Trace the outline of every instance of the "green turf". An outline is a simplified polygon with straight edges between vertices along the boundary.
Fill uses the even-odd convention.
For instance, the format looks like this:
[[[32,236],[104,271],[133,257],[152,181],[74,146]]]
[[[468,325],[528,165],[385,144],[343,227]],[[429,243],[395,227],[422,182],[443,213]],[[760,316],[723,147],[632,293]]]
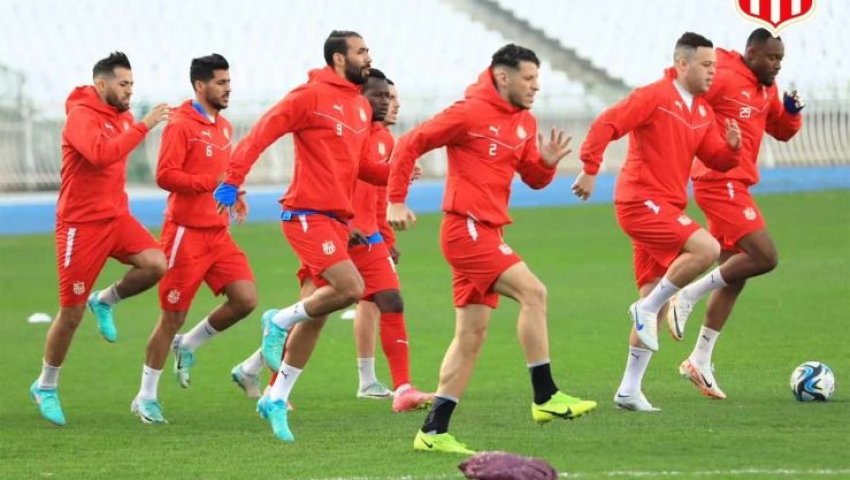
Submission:
[[[601,402],[597,412],[581,420],[538,426],[531,422],[529,377],[515,335],[516,306],[507,301],[494,315],[489,337],[468,391],[456,412],[451,428],[459,438],[478,450],[506,450],[546,458],[563,472],[581,472],[590,477],[615,471],[731,475],[749,472],[760,478],[819,469],[850,476],[850,405],[847,387],[850,364],[847,308],[850,297],[850,191],[763,197],[760,202],[780,251],[780,267],[772,274],[752,281],[715,350],[716,375],[730,400],[710,402],[676,374],[676,367],[692,348],[697,328],[694,320],[680,345],[665,335],[644,382],[645,393],[664,411],[655,415],[618,412],[610,403],[626,360],[627,307],[634,298],[629,244],[616,225],[611,206],[516,211],[506,239],[549,287],[552,358],[556,381],[569,392]],[[111,346],[99,338],[89,313],[77,334],[61,377],[61,395],[69,425],[58,429],[41,420],[26,394],[39,369],[46,326],[26,324],[29,313],[56,311],[55,260],[50,236],[0,237],[3,320],[0,324],[2,383],[0,398],[0,478],[231,478],[444,477],[456,475],[457,457],[412,452],[412,439],[425,413],[392,414],[389,403],[355,399],[357,377],[350,321],[330,321],[314,357],[291,396],[298,409],[290,416],[297,443],[281,445],[254,412],[254,404],[229,382],[229,369],[259,345],[258,313],[199,350],[191,389],[181,391],[169,371],[162,376],[161,396],[169,426],[145,426],[129,413],[129,403],[137,391],[146,341],[158,313],[153,291],[127,301],[118,307],[119,342]],[[449,273],[438,248],[438,216],[423,216],[413,232],[400,235],[401,263],[415,382],[424,389],[433,388],[442,355],[451,338],[453,327]],[[258,278],[262,309],[290,304],[296,296],[295,261],[275,224],[236,227],[236,238],[248,253]],[[838,377],[838,393],[826,404],[802,404],[794,401],[787,385],[792,368],[806,360],[825,361]],[[197,299],[190,322],[194,323],[217,302],[205,290]],[[97,285],[104,286],[124,268],[111,261]],[[386,380],[387,370],[380,360],[379,375]]]

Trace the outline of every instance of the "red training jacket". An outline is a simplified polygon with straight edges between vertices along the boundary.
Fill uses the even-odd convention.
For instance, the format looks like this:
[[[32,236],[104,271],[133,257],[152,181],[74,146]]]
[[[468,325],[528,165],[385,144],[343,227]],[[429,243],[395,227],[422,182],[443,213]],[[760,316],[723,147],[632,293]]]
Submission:
[[[163,132],[156,175],[157,185],[170,192],[165,213],[166,219],[183,226],[198,228],[221,227],[227,226],[229,222],[227,213],[218,214],[212,192],[223,177],[230,156],[232,128],[228,120],[219,113],[214,122],[194,108],[192,100],[187,100],[171,113],[168,124]]]
[[[674,69],[669,68],[662,79],[633,91],[628,97],[606,110],[595,119],[581,148],[580,156],[585,174],[595,175],[599,170],[604,150],[610,142],[629,133],[628,153],[616,181],[615,203],[644,202],[648,200],[663,200],[682,209],[687,205],[687,183],[695,154],[714,169],[727,170],[738,164],[739,152],[729,147],[725,140],[725,133],[716,127],[713,110],[701,94],[694,97],[690,110],[673,84],[676,74]]]
[[[444,212],[467,216],[496,228],[511,223],[508,207],[512,181],[515,173],[519,173],[523,181],[534,189],[543,188],[553,180],[556,170],[543,164],[537,144],[537,122],[528,110],[514,106],[502,98],[496,89],[492,73],[489,68],[479,75],[478,82],[467,88],[464,98],[401,137],[394,150],[388,189],[389,202],[402,203],[407,196],[411,175],[416,159],[430,150],[446,145],[448,157],[448,176],[442,208]]]
[[[352,199],[355,213],[352,226],[364,234],[369,235],[380,231],[387,245],[391,246],[394,239],[394,233],[387,239],[387,232],[392,232],[386,222],[386,187],[373,185],[361,180],[357,180]],[[388,163],[394,144],[393,134],[380,122],[372,122],[369,153],[371,163]]]
[[[100,99],[94,86],[80,86],[71,92],[66,102],[67,120],[62,132],[62,153],[61,184],[57,207],[57,219],[64,222],[75,223],[109,220],[129,212],[125,189],[127,156],[144,138],[148,130],[144,123],[136,122],[129,111],[121,112]]]
[[[785,110],[776,85],[764,86],[744,62],[743,57],[737,52],[717,49],[718,68],[710,89],[704,97],[715,111],[718,125],[722,126],[727,118],[734,118],[740,126],[742,135],[741,160],[738,166],[726,172],[718,172],[710,169],[700,161],[694,162],[691,174],[694,181],[717,181],[738,180],[749,186],[759,182],[757,159],[765,131],[779,141],[788,141],[802,128],[802,115],[789,113]]]
[[[372,113],[369,103],[361,94],[360,87],[339,76],[330,66],[310,71],[308,82],[294,89],[262,116],[247,135],[236,145],[224,182],[238,186],[242,184],[248,172],[264,150],[283,135],[293,132],[295,148],[295,167],[292,182],[281,200],[282,207],[291,210],[314,210],[330,213],[342,219],[351,219],[354,214],[351,199],[356,179],[361,178],[373,184],[385,185],[389,166],[369,163],[368,144]]]

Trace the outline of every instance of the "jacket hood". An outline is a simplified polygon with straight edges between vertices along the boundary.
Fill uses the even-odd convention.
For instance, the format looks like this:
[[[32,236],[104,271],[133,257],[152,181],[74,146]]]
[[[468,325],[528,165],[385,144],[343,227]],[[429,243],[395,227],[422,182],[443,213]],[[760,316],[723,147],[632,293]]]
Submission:
[[[112,116],[117,116],[121,114],[117,109],[101,100],[94,86],[90,85],[76,87],[70,94],[66,101],[66,116],[71,109],[77,106],[84,106],[92,109],[104,114]]]
[[[493,76],[492,69],[489,67],[479,75],[477,82],[466,88],[465,98],[470,99],[478,99],[483,101],[504,112],[513,113],[520,111],[522,108],[512,105],[500,95],[495,85],[495,80]]]
[[[193,104],[194,99],[188,99],[182,103],[176,108],[171,111],[171,116],[183,118],[207,125],[214,124],[207,117],[196,110]]]
[[[355,84],[340,76],[336,72],[330,65],[322,68],[310,70],[308,74],[308,83],[324,83],[345,90],[351,91],[360,94],[361,90],[360,86]]]
[[[755,83],[760,83],[756,75],[746,64],[742,55],[735,51],[716,48],[718,68],[729,68],[737,74],[742,76]]]

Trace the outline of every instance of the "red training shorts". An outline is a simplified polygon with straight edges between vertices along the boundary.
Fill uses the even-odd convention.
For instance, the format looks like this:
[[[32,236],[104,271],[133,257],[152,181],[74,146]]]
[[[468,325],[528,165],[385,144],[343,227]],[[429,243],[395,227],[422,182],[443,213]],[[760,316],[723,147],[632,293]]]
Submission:
[[[759,209],[745,184],[737,181],[725,182],[694,182],[695,200],[706,216],[709,232],[718,240],[723,251],[740,252],[736,245],[740,239],[753,232],[766,229],[766,224]]]
[[[326,215],[320,214],[294,215],[291,220],[282,221],[282,231],[301,264],[297,274],[299,281],[303,285],[307,279],[311,279],[316,288],[327,285],[327,281],[322,277],[322,273],[330,267],[340,262],[350,259],[347,249],[348,244],[349,230],[347,225]]]

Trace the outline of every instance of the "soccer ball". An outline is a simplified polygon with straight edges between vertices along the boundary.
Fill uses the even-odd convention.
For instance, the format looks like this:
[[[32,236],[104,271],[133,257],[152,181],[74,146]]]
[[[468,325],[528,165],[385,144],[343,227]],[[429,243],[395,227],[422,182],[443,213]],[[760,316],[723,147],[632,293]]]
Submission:
[[[809,361],[798,366],[793,372],[790,379],[790,384],[791,390],[796,399],[803,402],[810,401],[825,401],[830,398],[834,391],[835,387],[835,379],[832,370],[826,365],[820,362],[814,361]]]

